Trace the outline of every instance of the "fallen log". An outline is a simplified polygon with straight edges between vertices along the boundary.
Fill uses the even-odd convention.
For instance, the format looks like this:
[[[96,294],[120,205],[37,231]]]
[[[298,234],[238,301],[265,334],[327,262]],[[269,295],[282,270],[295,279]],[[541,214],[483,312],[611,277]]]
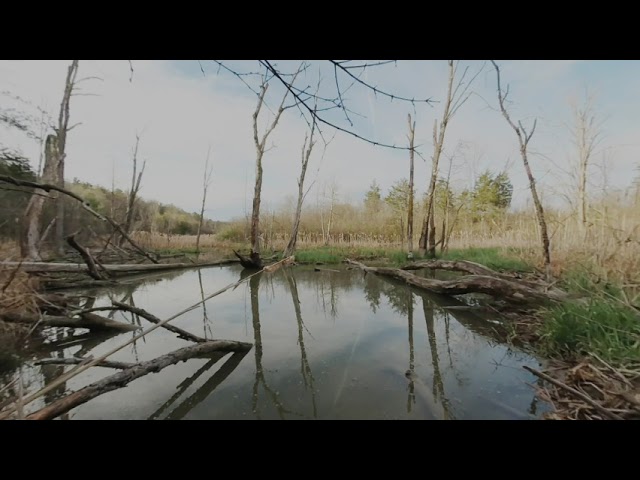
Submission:
[[[82,313],[79,318],[71,318],[64,316],[43,315],[41,318],[38,314],[22,313],[1,313],[0,319],[7,322],[26,324],[32,325],[37,324],[42,327],[58,327],[81,328],[88,329],[94,331],[120,331],[124,332],[133,331],[139,329],[140,327],[112,320],[90,313]]]
[[[88,272],[91,277],[97,280],[104,280],[103,276],[98,272],[95,261],[91,254],[75,240],[75,233],[66,237],[67,243],[78,252],[86,263]]]
[[[384,275],[403,280],[408,284],[436,293],[446,295],[460,295],[472,293],[482,293],[514,303],[543,302],[551,300],[556,301],[565,301],[568,297],[567,293],[554,291],[544,292],[513,280],[508,280],[501,278],[485,275],[471,275],[462,277],[458,279],[445,281],[421,277],[397,268],[377,267],[369,267],[361,263],[347,259],[347,263],[354,265],[367,272]]]
[[[130,312],[140,316],[155,324],[160,324],[162,321],[157,317],[143,309],[113,300],[112,305],[118,309]],[[172,332],[177,334],[179,338],[192,341],[198,343],[203,343],[208,341],[207,339],[194,335],[187,331],[173,325],[167,324],[163,324],[162,327]]]
[[[406,265],[401,268],[403,270],[416,270],[425,268],[429,269],[438,270],[457,271],[467,273],[472,275],[487,276],[491,276],[511,281],[517,280],[520,283],[536,288],[546,288],[550,289],[550,285],[544,282],[532,280],[524,279],[511,275],[504,274],[493,270],[483,265],[473,262],[461,260],[450,261],[446,260],[434,259],[415,262]]]
[[[150,373],[156,373],[168,366],[202,355],[216,351],[239,352],[251,350],[252,344],[241,342],[222,340],[217,340],[186,347],[172,352],[152,360],[137,364],[132,367],[100,380],[90,385],[68,395],[25,417],[30,420],[51,420],[86,402],[100,395],[123,387],[135,380]]]
[[[235,258],[221,261],[198,263],[177,263],[155,264],[122,264],[112,265],[108,264],[104,265],[105,270],[110,273],[126,275],[154,271],[158,271],[216,266],[239,262]],[[88,272],[87,265],[78,263],[22,262],[22,270],[28,273],[84,273]],[[20,262],[0,262],[0,267],[16,267]]]
[[[52,358],[41,359],[34,362],[34,365],[76,365],[84,363],[91,359],[76,357],[58,358],[54,357]],[[128,362],[123,362],[104,360],[95,365],[101,367],[125,370],[136,365]]]

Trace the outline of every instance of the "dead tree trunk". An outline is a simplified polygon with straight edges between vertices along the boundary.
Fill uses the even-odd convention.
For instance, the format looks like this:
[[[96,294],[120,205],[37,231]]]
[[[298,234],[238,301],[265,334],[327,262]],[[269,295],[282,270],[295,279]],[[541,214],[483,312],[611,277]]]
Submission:
[[[437,121],[434,122],[433,136],[434,148],[434,153],[432,157],[432,171],[427,196],[426,215],[423,223],[419,246],[421,251],[426,254],[431,258],[435,257],[436,241],[435,222],[433,218],[434,212],[434,201],[439,161],[443,150],[446,130],[449,122],[456,112],[466,101],[469,97],[468,89],[481,70],[465,84],[464,80],[468,71],[467,67],[454,87],[454,82],[456,75],[459,61],[448,60],[449,72],[447,92],[443,114],[439,127]]]
[[[36,189],[29,202],[25,211],[20,241],[21,253],[22,257],[28,260],[37,261],[42,261],[41,257],[39,253],[41,217],[44,204],[47,194],[44,190]],[[56,163],[58,156],[58,138],[54,135],[48,135],[46,140],[45,149],[45,159],[42,176],[42,182],[46,184],[58,184],[57,175],[58,171]]]
[[[298,196],[295,214],[293,222],[291,237],[285,250],[284,257],[289,257],[295,252],[297,241],[297,237],[300,224],[302,207],[304,199],[308,191],[304,193],[304,182],[307,168],[312,150],[315,144],[313,137],[316,125],[315,122],[312,126],[310,136],[305,138],[302,149],[301,162],[301,172],[298,181]],[[309,141],[307,146],[307,140]]]
[[[588,223],[587,212],[587,183],[589,166],[601,137],[601,124],[596,121],[596,116],[594,112],[594,97],[587,92],[582,106],[573,105],[573,110],[575,125],[572,133],[577,151],[578,160],[576,166],[577,172],[577,191],[578,211],[579,221],[585,235]]]
[[[412,122],[411,115],[408,115],[409,135],[410,157],[409,188],[408,208],[407,227],[407,246],[409,255],[412,256],[413,252],[413,236],[414,214],[414,155],[415,121]]]
[[[136,203],[141,181],[144,171],[146,165],[146,161],[143,162],[142,168],[136,178],[137,170],[137,159],[140,137],[136,133],[136,140],[133,152],[133,156],[132,160],[133,164],[131,188],[129,193],[124,223],[122,230],[128,235],[130,235],[132,229],[135,212]],[[118,246],[122,247],[127,238],[122,233],[119,239]]]
[[[78,60],[73,60],[68,69],[63,97],[60,108],[58,123],[56,134],[58,138],[58,146],[56,163],[58,186],[65,189],[64,171],[66,155],[66,137],[70,129],[69,125],[70,101],[73,91],[78,70]],[[55,226],[55,239],[56,253],[61,256],[64,255],[64,198],[58,194],[56,205],[57,212],[56,215],[57,220]]]
[[[260,214],[261,194],[263,170],[262,165],[262,159],[266,150],[266,143],[269,136],[275,129],[284,110],[289,107],[284,106],[289,90],[286,91],[279,107],[271,124],[260,139],[258,132],[258,117],[261,110],[268,87],[267,79],[263,76],[263,82],[261,86],[256,109],[253,115],[253,137],[256,150],[256,173],[252,211],[250,240],[251,242],[251,258],[260,256]],[[293,76],[292,85],[298,73]],[[257,264],[252,268],[260,268]]]
[[[541,240],[545,266],[548,279],[550,275],[550,244],[543,207],[537,192],[536,183],[528,161],[528,144],[535,131],[537,120],[534,121],[531,131],[527,133],[520,121],[517,126],[512,120],[507,111],[504,103],[508,94],[508,87],[506,92],[501,91],[500,70],[495,61],[491,61],[496,70],[497,78],[498,99],[501,111],[505,119],[515,132],[518,138],[520,148],[520,152],[528,179],[540,229]]]
[[[207,192],[211,182],[212,168],[211,170],[209,166],[210,150],[209,146],[205,163],[205,167],[203,179],[203,195],[201,208],[198,227],[197,233],[196,244],[196,255],[199,255],[200,251],[199,247],[200,243],[200,238],[202,229]]]

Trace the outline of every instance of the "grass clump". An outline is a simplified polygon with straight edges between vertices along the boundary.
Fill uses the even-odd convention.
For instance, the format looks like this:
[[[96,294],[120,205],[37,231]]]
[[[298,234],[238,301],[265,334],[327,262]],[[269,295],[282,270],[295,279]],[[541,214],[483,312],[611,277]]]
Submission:
[[[631,361],[640,360],[640,316],[632,309],[612,299],[596,295],[586,303],[567,303],[550,308],[544,312],[544,322],[541,328],[540,347],[544,353],[569,359],[575,359],[582,355],[595,354],[614,365],[623,365]]]

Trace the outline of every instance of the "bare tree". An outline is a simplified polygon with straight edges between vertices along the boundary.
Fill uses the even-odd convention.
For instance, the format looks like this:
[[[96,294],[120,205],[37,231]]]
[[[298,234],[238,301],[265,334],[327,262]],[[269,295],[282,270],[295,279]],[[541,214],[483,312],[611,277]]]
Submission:
[[[203,193],[201,209],[197,233],[196,246],[196,255],[200,254],[199,246],[204,216],[205,205],[207,194],[208,189],[211,183],[212,169],[209,165],[210,153],[210,146],[207,152],[203,177]]]
[[[128,235],[131,233],[139,189],[146,164],[146,159],[143,163],[142,168],[138,174],[137,169],[137,159],[139,146],[140,136],[136,133],[136,140],[133,152],[132,163],[133,163],[131,187],[128,198],[127,207],[123,229],[124,232]],[[126,239],[123,235],[119,240],[119,246],[123,245]]]
[[[589,166],[601,139],[602,129],[602,123],[597,120],[595,109],[595,96],[587,90],[581,106],[576,102],[571,105],[574,118],[574,125],[571,132],[576,149],[577,161],[574,166],[577,183],[576,186],[576,196],[579,221],[585,233],[588,222],[587,219],[587,185]]]
[[[443,150],[446,130],[450,120],[461,106],[467,101],[471,93],[468,91],[472,83],[482,70],[481,68],[466,84],[465,79],[468,72],[467,66],[456,83],[456,76],[458,71],[459,61],[448,60],[449,72],[447,87],[447,93],[445,101],[443,114],[439,126],[437,120],[434,123],[433,134],[434,152],[432,158],[432,171],[427,196],[426,213],[423,223],[419,245],[421,251],[426,252],[429,257],[435,257],[436,245],[435,241],[434,200],[439,161]]]
[[[262,263],[260,256],[260,213],[262,178],[263,172],[262,163],[262,159],[266,151],[266,143],[269,136],[275,129],[281,116],[285,109],[291,107],[285,107],[285,102],[289,92],[288,89],[285,93],[278,109],[271,124],[265,131],[261,138],[259,138],[258,129],[258,119],[269,85],[266,73],[262,78],[257,106],[253,116],[253,137],[256,150],[256,174],[252,210],[250,239],[251,243],[251,253],[250,262],[244,266],[248,266],[252,263],[255,268],[262,268]],[[291,82],[295,82],[295,75]]]
[[[64,92],[60,108],[57,128],[55,130],[58,140],[57,157],[55,160],[57,172],[58,187],[65,188],[64,175],[64,171],[66,155],[66,143],[67,135],[73,126],[69,128],[70,108],[70,100],[75,86],[79,61],[74,59],[68,68]],[[58,196],[56,201],[57,205],[56,221],[55,242],[56,252],[60,255],[64,254],[65,239],[64,230],[64,202],[62,196]]]
[[[334,208],[338,197],[338,186],[335,180],[336,179],[332,179],[330,186],[329,198],[330,202],[329,211],[326,228],[324,222],[324,208],[320,208],[321,226],[324,246],[328,245],[330,240],[330,234],[333,221]],[[326,199],[326,186],[325,184],[324,195]]]
[[[357,133],[351,116],[362,116],[350,110],[347,105],[346,93],[354,87],[359,87],[391,102],[401,102],[414,104],[433,104],[430,98],[419,98],[404,96],[369,83],[362,78],[368,72],[393,65],[397,66],[397,60],[368,61],[346,60],[331,60],[319,61],[332,69],[335,82],[326,82],[335,86],[334,90],[330,92],[311,91],[310,86],[298,87],[294,84],[297,73],[307,70],[311,65],[311,61],[303,61],[302,65],[295,70],[286,70],[272,60],[260,60],[256,62],[290,93],[301,116],[310,128],[316,122],[318,134],[324,139],[323,125],[376,146],[404,150],[408,147],[381,142]],[[260,92],[252,84],[252,80],[258,78],[262,79],[262,74],[257,69],[241,70],[232,68],[227,62],[213,60],[218,66],[218,71],[225,71],[235,76],[258,96]],[[335,116],[329,116],[336,111],[341,112],[347,125],[341,124],[335,120]]]
[[[297,182],[298,184],[298,197],[294,217],[291,235],[290,239],[284,253],[284,258],[291,256],[295,251],[300,223],[303,202],[310,189],[304,192],[304,181],[311,153],[315,144],[314,137],[316,123],[313,123],[310,134],[309,135],[305,134],[305,138],[302,149],[301,156],[301,172]]]
[[[495,68],[497,76],[497,86],[499,105],[502,113],[507,122],[515,132],[518,138],[520,148],[520,152],[528,179],[533,200],[540,229],[541,241],[543,250],[544,262],[546,269],[547,277],[550,277],[550,244],[545,216],[543,207],[537,192],[536,183],[528,161],[528,145],[535,131],[537,120],[534,120],[531,130],[528,132],[519,120],[517,125],[513,122],[506,109],[505,102],[509,92],[508,86],[504,93],[501,87],[500,70],[497,64],[492,59],[492,63]]]
[[[39,252],[40,238],[40,229],[41,217],[45,199],[50,196],[43,190],[36,189],[33,194],[25,210],[20,240],[21,256],[27,260],[38,261],[42,259]],[[50,184],[59,184],[57,177],[59,171],[57,167],[56,160],[59,156],[58,149],[58,137],[55,135],[48,135],[45,144],[45,157],[42,178],[43,183]]]
[[[409,256],[411,259],[413,256],[413,235],[414,213],[414,157],[415,151],[414,147],[415,129],[416,124],[415,120],[412,122],[411,114],[408,114],[409,135],[408,135],[410,150],[410,162],[409,185],[408,217],[407,220],[407,244]]]

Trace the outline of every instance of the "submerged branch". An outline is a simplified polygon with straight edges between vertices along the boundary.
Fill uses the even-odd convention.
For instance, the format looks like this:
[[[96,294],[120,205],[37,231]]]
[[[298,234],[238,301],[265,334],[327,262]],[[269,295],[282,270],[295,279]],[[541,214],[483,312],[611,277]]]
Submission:
[[[179,349],[150,361],[142,362],[132,367],[103,379],[68,395],[25,417],[30,420],[48,420],[53,419],[84,403],[100,395],[123,387],[135,380],[150,373],[156,373],[168,366],[216,351],[243,352],[250,350],[252,345],[248,343],[223,340],[217,340]]]

